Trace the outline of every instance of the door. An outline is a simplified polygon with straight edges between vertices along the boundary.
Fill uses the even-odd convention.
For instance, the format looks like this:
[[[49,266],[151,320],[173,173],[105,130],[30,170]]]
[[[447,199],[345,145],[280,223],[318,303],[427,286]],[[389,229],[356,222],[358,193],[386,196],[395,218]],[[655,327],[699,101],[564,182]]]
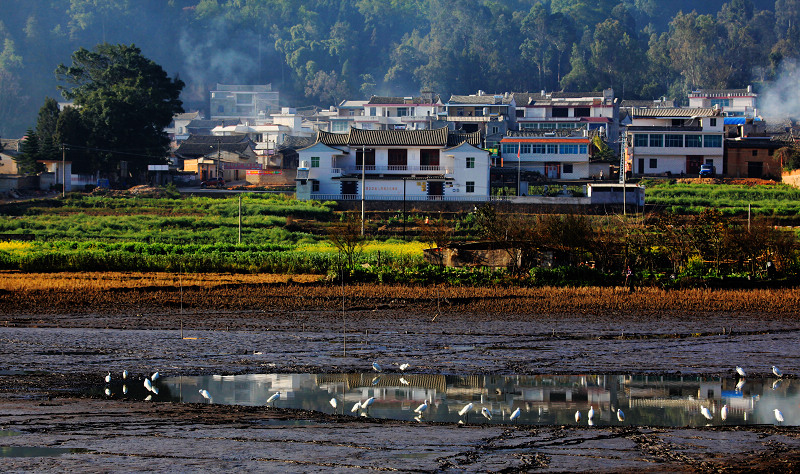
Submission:
[[[428,181],[427,185],[428,193],[428,199],[434,200],[438,200],[442,199],[444,192],[444,182],[440,181]]]
[[[686,175],[692,175],[699,174],[700,168],[703,161],[703,156],[693,155],[688,155],[686,158]]]
[[[641,158],[639,158],[638,161],[638,173],[641,175],[645,174],[645,159]]]
[[[560,179],[560,163],[545,163],[545,176],[549,179]]]
[[[341,195],[357,195],[357,187],[358,181],[341,181]]]
[[[761,178],[763,175],[763,162],[747,162],[747,168],[748,178]]]

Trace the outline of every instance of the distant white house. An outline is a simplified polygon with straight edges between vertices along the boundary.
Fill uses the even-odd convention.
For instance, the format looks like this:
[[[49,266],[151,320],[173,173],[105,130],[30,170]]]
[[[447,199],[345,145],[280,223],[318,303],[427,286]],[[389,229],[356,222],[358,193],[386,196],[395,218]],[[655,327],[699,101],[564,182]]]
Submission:
[[[489,153],[480,147],[480,136],[478,132],[468,134],[452,132],[445,128],[426,130],[367,130],[352,128],[345,134],[318,132],[316,143],[298,151],[300,164],[297,174],[297,199],[338,200],[360,200],[363,192],[364,200],[437,200],[484,201],[489,199]]]
[[[724,121],[719,108],[677,108],[673,107],[641,108],[635,107],[627,110],[632,123],[627,128],[627,138],[625,150],[626,170],[636,176],[659,175],[697,175],[702,164],[711,164],[721,171],[723,167]]]
[[[688,94],[690,108],[720,108],[724,117],[740,117],[753,118],[758,116],[757,101],[758,94],[753,91],[752,86],[749,86],[745,89],[699,90],[693,91]]]
[[[538,173],[549,179],[561,180],[578,179],[586,179],[599,174],[601,168],[594,169],[590,167],[590,150],[591,140],[587,130],[578,130],[546,131],[542,130],[510,131],[500,141],[501,145],[502,167],[518,168],[527,172]]]

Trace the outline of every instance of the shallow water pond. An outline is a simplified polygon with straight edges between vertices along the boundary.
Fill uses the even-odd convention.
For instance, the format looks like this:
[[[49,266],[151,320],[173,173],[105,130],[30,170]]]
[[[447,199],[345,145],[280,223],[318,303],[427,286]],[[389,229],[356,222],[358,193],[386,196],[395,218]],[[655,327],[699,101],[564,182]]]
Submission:
[[[743,380],[733,378],[601,375],[549,376],[462,376],[401,373],[356,373],[352,374],[257,374],[230,376],[187,376],[158,378],[151,391],[145,388],[142,379],[106,384],[99,389],[109,397],[182,402],[256,406],[267,405],[284,408],[313,410],[344,415],[391,419],[457,423],[514,423],[540,425],[558,424],[684,426],[769,424],[800,425],[800,385],[796,380],[782,379]],[[373,402],[367,407],[362,406],[371,397]]]

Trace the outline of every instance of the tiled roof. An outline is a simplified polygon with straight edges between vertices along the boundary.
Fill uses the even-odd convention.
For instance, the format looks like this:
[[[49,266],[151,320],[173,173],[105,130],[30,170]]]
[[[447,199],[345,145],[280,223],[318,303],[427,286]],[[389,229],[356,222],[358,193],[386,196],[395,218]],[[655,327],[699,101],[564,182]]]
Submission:
[[[486,94],[482,95],[452,95],[448,103],[451,104],[490,105],[508,105],[513,99],[513,94],[506,95],[502,94]]]
[[[173,116],[173,120],[193,120],[198,118],[200,114],[200,113],[196,111],[194,112],[190,112],[180,113]]]
[[[720,115],[721,111],[717,109],[707,108],[690,108],[668,107],[646,108],[641,108],[633,107],[629,112],[632,117],[651,117],[658,118],[681,117],[711,117]]]
[[[447,141],[448,129],[444,128],[427,130],[368,130],[351,128],[349,136],[348,145],[353,146],[370,145],[368,146],[389,145],[411,145],[434,146],[447,146]]]
[[[595,99],[604,99],[604,91],[598,91],[596,92],[546,92],[543,94],[539,92],[532,93],[528,92],[520,93],[511,93],[517,106],[534,105],[547,105],[551,103],[560,104],[569,104],[573,102],[579,103],[583,102],[592,105]]]
[[[456,146],[466,141],[468,143],[476,147],[481,147],[481,135],[479,131],[471,132],[449,131],[447,139],[447,145],[451,147]]]
[[[182,142],[175,153],[185,156],[192,156],[197,157],[212,154],[217,151],[217,145],[219,142],[219,149],[229,152],[241,154],[252,147],[253,143],[246,135],[230,136],[191,135],[186,140]]]
[[[345,133],[334,133],[323,131],[318,131],[316,140],[326,145],[336,145],[343,146],[348,144],[348,140],[349,134]]]
[[[752,90],[744,89],[702,89],[690,92],[688,97],[731,96],[748,96],[757,95],[752,92]]]
[[[316,139],[321,143],[331,146],[335,145],[356,147],[362,146],[454,146],[465,141],[478,148],[482,142],[480,132],[467,133],[461,132],[450,132],[446,126],[438,129],[414,130],[368,130],[353,128],[346,134],[319,131]]]
[[[653,107],[675,107],[675,100],[668,100],[664,101],[658,100],[622,100],[620,106],[621,108],[644,107],[652,108]]]
[[[294,150],[307,147],[313,144],[315,140],[313,137],[286,136],[283,142],[276,148],[279,150],[296,149]]]
[[[429,98],[417,97],[406,98],[402,97],[374,96],[372,96],[367,104],[370,105],[397,105],[406,104],[413,105],[418,104],[439,103],[439,96],[434,96],[432,102],[429,102]]]

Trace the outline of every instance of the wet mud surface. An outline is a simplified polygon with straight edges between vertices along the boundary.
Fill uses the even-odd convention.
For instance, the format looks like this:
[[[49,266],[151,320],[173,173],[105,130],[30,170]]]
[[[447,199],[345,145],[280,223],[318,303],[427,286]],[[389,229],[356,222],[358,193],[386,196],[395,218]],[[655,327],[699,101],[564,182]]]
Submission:
[[[80,448],[89,450],[46,457],[0,457],[3,472],[40,470],[121,471],[210,471],[257,470],[294,472],[433,471],[652,472],[741,471],[796,471],[800,462],[800,432],[797,428],[768,426],[711,428],[470,426],[363,419],[273,408],[136,402],[124,399],[106,400],[85,395],[109,372],[118,373],[125,369],[137,377],[157,371],[165,375],[313,372],[365,372],[375,360],[390,372],[405,361],[418,373],[455,374],[731,374],[736,364],[747,368],[749,376],[766,376],[774,364],[794,378],[800,365],[800,318],[795,312],[580,311],[551,314],[525,310],[524,305],[506,301],[494,312],[490,302],[469,303],[485,310],[437,301],[346,300],[344,313],[328,300],[294,298],[295,303],[271,305],[268,297],[257,307],[236,302],[254,298],[244,288],[239,301],[229,288],[211,304],[199,298],[186,306],[124,295],[98,309],[88,306],[72,307],[62,294],[57,302],[31,301],[14,306],[23,299],[15,293],[0,303],[0,428],[13,435],[0,437],[0,446]]]

